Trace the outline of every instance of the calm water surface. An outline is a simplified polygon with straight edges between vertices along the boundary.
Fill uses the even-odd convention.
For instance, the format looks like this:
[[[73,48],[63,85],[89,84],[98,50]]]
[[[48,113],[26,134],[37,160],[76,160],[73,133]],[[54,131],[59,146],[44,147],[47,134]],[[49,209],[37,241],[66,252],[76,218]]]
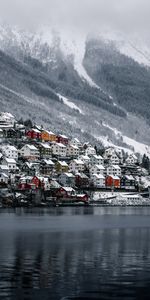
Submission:
[[[5,210],[0,210],[0,299],[20,300],[29,299],[44,300],[95,299],[150,299],[150,208],[94,208],[63,208],[41,209],[25,210],[27,209]]]

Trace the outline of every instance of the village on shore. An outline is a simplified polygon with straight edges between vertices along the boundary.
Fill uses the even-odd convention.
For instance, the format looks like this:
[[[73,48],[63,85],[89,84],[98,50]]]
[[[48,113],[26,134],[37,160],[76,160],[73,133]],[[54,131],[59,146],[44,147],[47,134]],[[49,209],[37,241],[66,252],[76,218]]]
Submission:
[[[22,121],[24,120],[17,121],[12,114],[1,112],[0,116],[0,207],[41,206],[39,205],[47,206],[51,205],[80,204],[87,205],[93,202],[92,193],[97,192],[105,194],[109,191],[110,193],[124,192],[147,195],[147,192],[150,185],[149,159],[146,155],[142,156],[132,153],[128,154],[122,149],[111,147],[100,149],[94,145],[80,141],[75,137],[67,137],[61,133],[54,133],[41,126],[33,125],[31,120]]]

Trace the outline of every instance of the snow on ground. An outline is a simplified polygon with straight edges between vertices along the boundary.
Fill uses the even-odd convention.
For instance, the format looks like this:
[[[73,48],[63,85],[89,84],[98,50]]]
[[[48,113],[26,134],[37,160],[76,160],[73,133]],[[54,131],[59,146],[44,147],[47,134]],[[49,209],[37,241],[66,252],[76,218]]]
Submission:
[[[130,138],[126,136],[123,136],[123,140],[125,143],[134,147],[135,152],[137,152],[143,155],[144,154],[145,154],[150,157],[150,146],[147,145],[136,141],[135,140]]]
[[[130,146],[134,147],[134,152],[137,152],[141,154],[141,155],[145,154],[150,157],[150,146],[147,145],[139,142],[135,140],[124,135],[123,134],[122,132],[117,130],[117,129],[112,127],[107,124],[103,123],[103,126],[107,127],[109,129],[115,133],[116,137],[121,137],[123,138],[123,142]],[[110,147],[111,145],[111,141],[107,141],[109,140],[105,138],[105,139],[103,138],[105,145],[108,144],[109,144]],[[123,149],[127,150],[126,148]],[[116,147],[115,144],[114,147]],[[119,148],[121,148],[120,146]]]
[[[62,98],[63,103],[72,109],[78,110],[77,111],[81,114],[83,114],[83,111],[75,104],[67,98],[59,94],[57,94],[59,97],[61,101]]]

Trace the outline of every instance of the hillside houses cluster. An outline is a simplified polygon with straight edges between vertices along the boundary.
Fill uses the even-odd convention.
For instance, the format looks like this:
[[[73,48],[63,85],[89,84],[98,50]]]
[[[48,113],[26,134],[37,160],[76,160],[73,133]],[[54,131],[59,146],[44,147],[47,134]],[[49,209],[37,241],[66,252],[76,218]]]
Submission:
[[[23,124],[19,124],[11,114],[1,113],[0,118],[0,186],[11,186],[19,191],[29,190],[41,188],[48,191],[54,187],[56,188],[56,195],[73,193],[77,189],[81,191],[89,189],[129,189],[133,190],[138,188],[143,171],[135,154],[125,155],[124,151],[111,147],[103,150],[101,156],[94,145],[80,141],[76,137],[69,138],[64,135],[54,133],[41,127],[35,125],[30,128]]]

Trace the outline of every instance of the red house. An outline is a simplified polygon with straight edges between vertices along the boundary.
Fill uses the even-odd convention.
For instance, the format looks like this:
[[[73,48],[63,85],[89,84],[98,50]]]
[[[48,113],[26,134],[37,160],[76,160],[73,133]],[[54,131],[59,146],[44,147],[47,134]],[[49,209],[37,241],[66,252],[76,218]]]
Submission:
[[[31,139],[35,139],[40,140],[41,138],[41,132],[39,130],[35,129],[32,129],[26,132],[26,136]]]
[[[76,194],[74,189],[70,187],[62,187],[56,192],[55,196],[59,199],[63,200],[64,201],[81,202],[88,203],[89,198],[87,194]]]
[[[73,196],[75,196],[75,190],[71,187],[62,187],[56,192],[56,196],[60,198],[69,198]]]
[[[31,183],[35,185],[36,188],[40,188],[44,187],[44,181],[42,177],[38,178],[40,177],[34,176],[31,181]]]
[[[106,177],[106,187],[109,187],[120,188],[120,178],[118,176],[110,175]]]
[[[68,145],[69,141],[68,137],[67,137],[64,135],[58,135],[57,138],[57,142],[60,143],[65,144],[63,145]]]

